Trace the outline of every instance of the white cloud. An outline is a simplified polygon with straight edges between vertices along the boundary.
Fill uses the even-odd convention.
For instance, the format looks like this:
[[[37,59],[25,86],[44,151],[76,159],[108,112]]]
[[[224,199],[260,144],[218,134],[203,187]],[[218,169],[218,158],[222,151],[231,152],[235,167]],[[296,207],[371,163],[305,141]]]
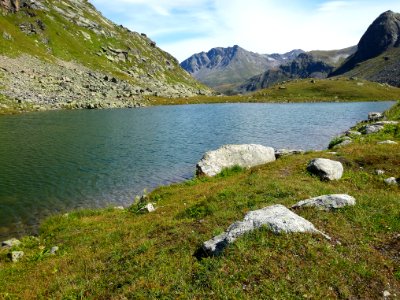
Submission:
[[[342,48],[357,44],[362,35],[375,18],[381,13],[387,10],[400,11],[400,0],[368,0],[328,1],[320,0],[308,1],[282,0],[278,1],[266,0],[173,0],[166,1],[158,0],[92,0],[93,4],[98,7],[103,13],[114,21],[119,22],[133,30],[146,33],[157,42],[160,47],[182,60],[197,52],[207,51],[211,48],[219,46],[227,47],[237,44],[248,50],[261,53],[284,52],[297,48],[308,50],[320,49],[325,50]]]

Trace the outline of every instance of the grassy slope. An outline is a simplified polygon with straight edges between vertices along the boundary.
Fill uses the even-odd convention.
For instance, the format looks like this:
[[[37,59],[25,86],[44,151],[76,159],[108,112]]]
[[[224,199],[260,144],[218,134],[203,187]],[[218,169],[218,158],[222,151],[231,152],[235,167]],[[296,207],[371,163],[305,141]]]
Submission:
[[[153,105],[176,104],[220,103],[231,102],[304,102],[337,101],[367,101],[390,100],[400,100],[400,89],[384,85],[363,80],[352,80],[345,78],[334,78],[336,79],[315,80],[313,84],[311,79],[296,80],[277,85],[248,95],[228,96],[200,97],[177,99],[152,98]]]
[[[55,10],[54,6],[67,10],[70,3],[51,0],[47,2],[51,8],[49,12],[41,11],[34,11],[34,16],[30,17],[24,12],[30,10],[25,8],[19,13],[0,16],[1,35],[4,31],[12,36],[13,40],[6,40],[0,37],[0,55],[15,56],[23,54],[29,54],[44,60],[53,61],[57,58],[68,61],[76,61],[92,69],[112,74],[117,77],[128,80],[135,84],[135,79],[122,72],[130,68],[140,75],[152,74],[155,78],[162,78],[167,82],[171,84],[181,83],[199,88],[204,87],[183,70],[172,56],[158,48],[150,46],[150,40],[136,33],[130,33],[125,29],[109,22],[104,24],[104,18],[95,11],[89,4],[85,4],[89,11],[85,17],[99,24],[114,34],[114,38],[96,34],[92,31],[77,25],[63,17]],[[130,55],[131,62],[111,62],[104,56],[97,55],[102,47],[111,46],[116,49],[134,49],[138,55]],[[28,22],[34,24],[40,19],[45,25],[45,31],[38,30],[38,34],[27,35],[20,30],[17,25]],[[175,67],[170,71],[166,66],[166,60]],[[162,70],[154,66],[151,62],[155,62],[164,69]],[[90,40],[85,39],[82,32],[90,35]],[[48,45],[44,43],[43,39],[49,39]],[[141,58],[147,59],[145,63]]]
[[[0,297],[21,299],[42,298],[62,298],[66,299],[87,298],[99,299],[146,298],[187,298],[194,299],[217,298],[326,299],[333,298],[350,299],[380,299],[385,289],[393,295],[400,295],[399,241],[400,225],[399,187],[384,185],[383,178],[400,175],[400,145],[377,145],[376,141],[390,138],[400,142],[400,126],[391,126],[383,133],[360,138],[353,144],[339,150],[337,155],[320,152],[284,158],[270,164],[239,172],[230,171],[217,178],[194,179],[180,184],[158,188],[149,195],[150,201],[157,202],[158,211],[147,215],[136,215],[137,206],[123,211],[111,209],[81,211],[51,218],[44,223],[39,239],[25,238],[22,246],[16,248],[26,252],[21,262],[13,264],[6,259],[6,250],[0,250]],[[333,212],[317,211],[311,208],[297,212],[315,224],[317,228],[332,236],[336,242],[329,242],[320,237],[307,234],[273,235],[264,228],[239,239],[220,256],[198,260],[193,255],[201,243],[226,229],[233,221],[241,219],[247,211],[278,203],[290,206],[299,200],[328,193],[348,193],[357,199],[357,206]],[[342,162],[345,168],[344,178],[335,182],[322,182],[305,171],[308,160],[316,157],[332,157]],[[400,121],[400,103],[387,115]],[[54,244],[60,247],[59,253],[53,257],[47,253]],[[375,175],[376,168],[386,170],[385,176]]]

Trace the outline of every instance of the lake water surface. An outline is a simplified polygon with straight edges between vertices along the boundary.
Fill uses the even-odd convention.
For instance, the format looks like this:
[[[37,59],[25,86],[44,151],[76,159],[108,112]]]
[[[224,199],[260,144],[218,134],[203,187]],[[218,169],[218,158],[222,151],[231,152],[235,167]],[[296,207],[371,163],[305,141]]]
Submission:
[[[360,103],[265,104],[231,104],[168,106],[134,109],[104,110],[57,111],[10,116],[0,116],[0,237],[4,238],[16,235],[30,234],[36,231],[38,222],[48,215],[84,207],[99,207],[131,204],[135,196],[142,193],[143,189],[176,182],[192,177],[195,171],[195,165],[205,152],[226,144],[254,143],[279,148],[324,149],[332,138],[366,117],[369,111],[384,111],[395,102],[364,102]]]

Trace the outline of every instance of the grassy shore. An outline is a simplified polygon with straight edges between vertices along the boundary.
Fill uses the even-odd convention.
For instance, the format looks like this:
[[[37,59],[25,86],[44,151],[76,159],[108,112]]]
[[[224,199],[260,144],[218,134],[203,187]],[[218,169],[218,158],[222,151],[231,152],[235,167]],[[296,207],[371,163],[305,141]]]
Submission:
[[[151,105],[169,105],[192,104],[219,103],[252,103],[299,102],[330,102],[371,101],[400,100],[400,88],[393,87],[386,85],[355,78],[344,78],[324,79],[309,79],[295,80],[279,84],[266,89],[243,95],[225,96],[213,96],[209,97],[201,96],[190,98],[180,98],[174,99],[154,97],[150,98]]]
[[[391,295],[388,299],[400,297],[400,209],[399,186],[387,186],[383,179],[393,176],[398,177],[400,173],[400,125],[390,125],[381,133],[356,138],[353,144],[337,149],[336,155],[325,151],[285,157],[272,163],[247,170],[236,169],[228,170],[215,178],[197,178],[178,184],[158,188],[148,195],[148,201],[156,203],[157,211],[147,214],[139,214],[137,203],[127,209],[84,210],[53,217],[44,222],[39,237],[24,237],[21,245],[11,250],[23,250],[25,254],[21,261],[12,264],[6,255],[11,249],[0,249],[0,299],[141,299],[145,298],[184,299],[382,299],[385,291]],[[246,212],[274,204],[292,205],[300,200],[329,193],[346,193],[357,198],[356,206],[330,212],[308,209],[297,212],[334,239],[330,242],[320,236],[308,234],[274,235],[266,229],[261,229],[241,237],[219,256],[199,260],[193,255],[203,242],[222,232],[234,221],[241,220]],[[323,182],[306,172],[307,163],[318,156],[342,161],[345,169],[343,179],[332,182]],[[385,114],[388,118],[400,120],[400,102]],[[389,139],[397,141],[399,145],[378,145],[377,142]],[[51,246],[59,246],[60,250],[54,255],[48,254]],[[376,169],[385,170],[385,175],[376,175]]]

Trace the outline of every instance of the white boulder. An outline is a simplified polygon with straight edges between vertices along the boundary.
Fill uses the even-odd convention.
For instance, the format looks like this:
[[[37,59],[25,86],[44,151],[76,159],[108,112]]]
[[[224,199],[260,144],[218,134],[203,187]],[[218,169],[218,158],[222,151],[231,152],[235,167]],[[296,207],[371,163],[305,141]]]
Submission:
[[[243,221],[236,222],[229,226],[225,232],[203,243],[202,248],[207,255],[219,255],[227,245],[234,242],[237,238],[246,233],[261,227],[261,226],[265,226],[275,234],[286,233],[293,233],[297,232],[306,233],[314,233],[321,234],[326,238],[330,240],[330,237],[315,228],[312,223],[294,213],[282,205],[273,205],[259,210],[251,211],[245,215]]]
[[[324,195],[304,200],[299,202],[292,206],[293,209],[308,207],[314,207],[318,208],[322,210],[332,210],[340,208],[347,206],[355,206],[356,202],[355,198],[346,194],[331,194],[329,195]]]
[[[343,166],[340,162],[328,159],[321,158],[317,158],[310,161],[307,167],[307,170],[313,174],[317,175],[318,176],[323,180],[337,180],[341,178],[343,174]]]
[[[214,176],[220,173],[223,169],[232,167],[238,165],[238,166],[247,168],[275,161],[275,152],[273,148],[254,144],[246,144],[242,145],[226,145],[216,150],[206,152],[202,159],[199,162],[196,167],[196,174],[201,175]]]

